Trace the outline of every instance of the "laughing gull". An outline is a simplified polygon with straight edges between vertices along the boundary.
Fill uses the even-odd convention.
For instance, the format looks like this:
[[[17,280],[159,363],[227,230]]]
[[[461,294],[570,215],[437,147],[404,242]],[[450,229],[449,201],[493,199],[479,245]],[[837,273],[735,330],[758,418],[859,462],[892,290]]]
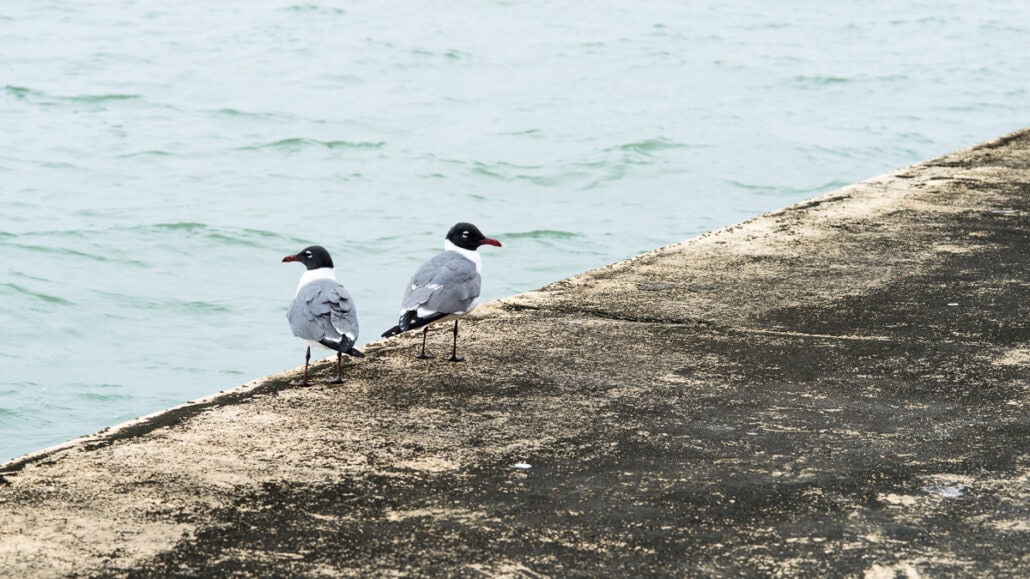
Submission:
[[[452,353],[449,361],[458,362],[464,359],[456,355],[456,343],[458,332],[458,318],[472,310],[476,305],[481,289],[481,257],[476,250],[483,245],[501,247],[501,243],[495,239],[485,237],[475,225],[462,222],[453,226],[447,234],[444,244],[444,251],[424,263],[414,275],[405,291],[398,325],[382,333],[384,338],[424,326],[422,348],[419,358],[430,358],[434,356],[425,353],[426,337],[430,323],[454,320]]]
[[[298,254],[284,257],[281,262],[301,262],[307,268],[299,282],[296,294],[291,302],[287,315],[293,334],[309,343],[305,358],[304,380],[296,385],[308,386],[308,369],[312,345],[336,351],[338,376],[330,384],[342,384],[342,354],[364,358],[364,354],[353,347],[358,335],[358,320],[352,297],[335,276],[333,262],[327,250],[320,246],[308,246]]]

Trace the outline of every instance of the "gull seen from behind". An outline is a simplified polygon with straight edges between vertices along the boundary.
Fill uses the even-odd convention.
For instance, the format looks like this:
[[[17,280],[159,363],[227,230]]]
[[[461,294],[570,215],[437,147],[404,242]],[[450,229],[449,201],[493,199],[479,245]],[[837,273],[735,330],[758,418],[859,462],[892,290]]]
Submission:
[[[305,367],[303,380],[295,385],[309,386],[308,371],[312,345],[337,351],[337,377],[327,383],[338,384],[343,382],[342,369],[342,354],[358,357],[364,357],[363,353],[354,348],[358,335],[358,321],[353,299],[345,288],[335,277],[334,264],[328,251],[321,246],[313,245],[296,254],[284,257],[281,262],[301,262],[307,269],[302,275],[295,295],[291,302],[287,315],[293,334],[309,343],[305,358]]]

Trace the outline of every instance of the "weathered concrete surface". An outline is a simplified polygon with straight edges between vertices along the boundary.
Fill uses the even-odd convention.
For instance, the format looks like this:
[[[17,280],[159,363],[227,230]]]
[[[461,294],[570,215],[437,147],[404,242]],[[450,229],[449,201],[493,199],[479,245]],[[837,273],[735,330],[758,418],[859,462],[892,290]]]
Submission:
[[[417,335],[373,345],[342,387],[291,388],[286,373],[7,465],[0,470],[0,575],[246,576],[403,575],[521,576],[672,575],[1025,576],[1030,570],[1030,413],[1028,407],[1030,356],[1030,129],[832,193],[797,206],[486,306],[464,328],[465,364],[414,360]],[[446,348],[447,333],[430,338],[438,352]]]

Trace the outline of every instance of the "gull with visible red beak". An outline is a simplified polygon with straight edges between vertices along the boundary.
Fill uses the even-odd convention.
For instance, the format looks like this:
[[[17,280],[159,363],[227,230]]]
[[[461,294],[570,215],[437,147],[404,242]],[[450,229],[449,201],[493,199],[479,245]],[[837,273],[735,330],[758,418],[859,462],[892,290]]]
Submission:
[[[465,358],[456,355],[456,344],[458,332],[458,318],[470,312],[477,304],[480,293],[482,260],[477,248],[484,245],[501,246],[500,241],[484,236],[475,225],[463,222],[452,226],[445,239],[444,251],[427,261],[416,271],[404,293],[398,325],[383,333],[382,337],[390,337],[412,329],[423,328],[422,350],[418,358],[429,358],[434,357],[425,351],[426,340],[429,324],[454,320],[452,353],[448,360],[457,363]]]

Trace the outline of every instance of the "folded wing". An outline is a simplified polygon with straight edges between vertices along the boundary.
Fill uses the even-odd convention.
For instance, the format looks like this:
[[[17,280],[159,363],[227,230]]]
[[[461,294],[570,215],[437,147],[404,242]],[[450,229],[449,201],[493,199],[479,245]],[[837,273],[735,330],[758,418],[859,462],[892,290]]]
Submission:
[[[452,314],[460,315],[469,312],[476,304],[480,293],[481,278],[473,262],[456,252],[445,251],[425,263],[417,270],[405,292],[402,304],[400,330],[404,331]]]
[[[287,314],[294,335],[303,339],[316,341],[329,348],[343,352],[351,350],[358,336],[358,322],[353,300],[344,286],[330,280],[318,280],[302,287],[293,300]]]

